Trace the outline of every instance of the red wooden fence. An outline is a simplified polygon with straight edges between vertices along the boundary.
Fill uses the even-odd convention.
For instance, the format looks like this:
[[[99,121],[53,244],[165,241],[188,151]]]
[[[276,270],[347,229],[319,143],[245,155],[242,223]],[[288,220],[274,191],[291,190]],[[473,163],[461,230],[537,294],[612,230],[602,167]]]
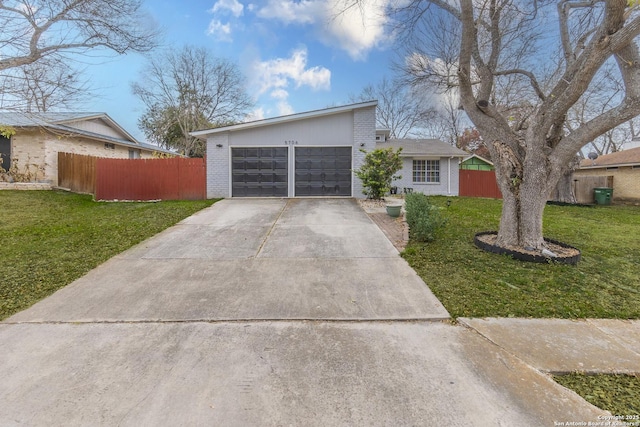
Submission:
[[[95,200],[200,200],[206,198],[206,171],[204,158],[176,158],[166,159],[118,159],[98,158],[96,162],[96,183]]]
[[[459,196],[475,197],[496,198],[501,199],[502,197],[501,193],[497,184],[495,173],[494,171],[487,171],[467,170],[461,169],[459,172]]]

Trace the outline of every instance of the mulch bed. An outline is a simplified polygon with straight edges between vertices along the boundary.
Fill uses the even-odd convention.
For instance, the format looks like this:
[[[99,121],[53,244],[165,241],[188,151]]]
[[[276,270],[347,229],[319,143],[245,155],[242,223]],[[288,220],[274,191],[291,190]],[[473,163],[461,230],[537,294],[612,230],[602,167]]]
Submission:
[[[551,261],[556,262],[575,265],[580,260],[581,256],[580,250],[566,244],[550,239],[545,239],[546,249],[556,255],[556,257],[542,254],[542,252],[537,250],[527,250],[523,248],[508,246],[504,247],[496,245],[497,236],[497,232],[483,232],[475,235],[474,242],[479,248],[493,253],[510,255],[515,259],[532,262],[542,263]]]

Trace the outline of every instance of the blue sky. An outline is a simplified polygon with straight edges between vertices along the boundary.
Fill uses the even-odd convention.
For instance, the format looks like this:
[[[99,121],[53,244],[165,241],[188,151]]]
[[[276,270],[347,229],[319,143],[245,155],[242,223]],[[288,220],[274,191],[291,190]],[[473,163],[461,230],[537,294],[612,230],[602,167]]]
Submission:
[[[369,2],[365,11],[354,9],[338,16],[340,0],[259,0],[255,1],[233,0],[196,0],[176,1],[146,0],[146,9],[150,16],[164,31],[164,45],[180,47],[186,44],[210,48],[217,56],[227,58],[236,62],[247,79],[247,91],[256,101],[253,118],[265,118],[323,108],[348,102],[349,95],[358,94],[365,85],[378,83],[384,75],[390,74],[389,66],[393,57],[393,40],[385,31],[384,0]],[[88,105],[89,110],[104,111],[136,137],[145,140],[137,127],[137,120],[143,111],[143,105],[131,94],[130,83],[140,78],[145,59],[140,55],[131,54],[87,67],[85,74],[99,95]]]

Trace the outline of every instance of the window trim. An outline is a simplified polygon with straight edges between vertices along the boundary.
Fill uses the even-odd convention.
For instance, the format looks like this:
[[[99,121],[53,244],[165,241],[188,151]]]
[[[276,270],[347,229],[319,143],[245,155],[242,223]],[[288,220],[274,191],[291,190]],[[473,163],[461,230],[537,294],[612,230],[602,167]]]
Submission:
[[[417,184],[441,184],[440,166],[441,164],[441,159],[420,159],[412,158],[412,183]],[[416,166],[416,162],[420,162],[420,166],[417,170]],[[418,179],[422,177],[422,180]]]

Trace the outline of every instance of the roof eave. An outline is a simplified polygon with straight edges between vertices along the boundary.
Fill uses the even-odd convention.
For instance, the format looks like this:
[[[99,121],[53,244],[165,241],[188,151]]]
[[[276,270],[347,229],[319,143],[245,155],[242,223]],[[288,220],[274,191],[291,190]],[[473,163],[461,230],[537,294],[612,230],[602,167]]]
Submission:
[[[377,106],[378,101],[369,101],[361,103],[329,108],[320,110],[316,110],[284,116],[280,116],[272,118],[243,123],[216,128],[190,132],[190,135],[205,141],[208,135],[235,131],[249,129],[277,124],[284,123],[325,116],[338,114],[351,111]]]

